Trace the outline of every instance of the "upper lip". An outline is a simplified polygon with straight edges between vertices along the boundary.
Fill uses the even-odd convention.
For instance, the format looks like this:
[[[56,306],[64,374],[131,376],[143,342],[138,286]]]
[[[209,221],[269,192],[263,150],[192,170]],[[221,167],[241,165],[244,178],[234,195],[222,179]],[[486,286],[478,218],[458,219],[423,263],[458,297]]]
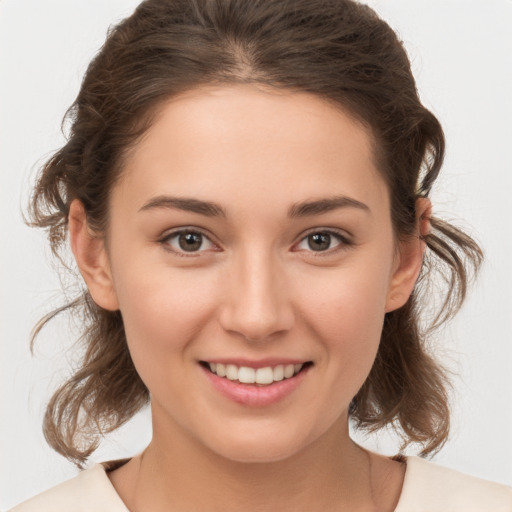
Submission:
[[[300,364],[304,364],[312,361],[306,359],[286,358],[268,358],[257,360],[252,360],[241,358],[214,358],[210,359],[202,360],[202,362],[228,365],[231,364],[240,367],[247,367],[257,369],[267,367],[274,367],[279,365]]]

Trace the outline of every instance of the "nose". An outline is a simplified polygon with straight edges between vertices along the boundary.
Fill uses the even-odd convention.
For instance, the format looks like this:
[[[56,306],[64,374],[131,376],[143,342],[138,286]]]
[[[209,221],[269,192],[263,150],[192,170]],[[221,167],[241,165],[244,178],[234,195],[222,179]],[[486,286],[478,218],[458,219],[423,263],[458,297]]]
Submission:
[[[258,253],[254,250],[253,254],[238,258],[230,268],[230,272],[225,285],[226,293],[220,314],[220,322],[223,329],[231,333],[239,335],[249,341],[264,341],[290,330],[295,322],[294,312],[285,276],[279,263],[271,255]]]

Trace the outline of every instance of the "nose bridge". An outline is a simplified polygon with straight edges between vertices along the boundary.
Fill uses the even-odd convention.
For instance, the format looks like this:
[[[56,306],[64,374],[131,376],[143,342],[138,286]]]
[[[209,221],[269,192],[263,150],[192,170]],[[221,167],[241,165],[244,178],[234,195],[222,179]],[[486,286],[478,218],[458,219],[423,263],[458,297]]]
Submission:
[[[249,248],[241,252],[235,258],[230,270],[228,292],[221,318],[224,329],[241,334],[244,338],[254,341],[263,340],[274,334],[291,329],[294,319],[292,304],[288,296],[286,278],[282,268],[282,263],[276,255],[270,249],[254,248]]]

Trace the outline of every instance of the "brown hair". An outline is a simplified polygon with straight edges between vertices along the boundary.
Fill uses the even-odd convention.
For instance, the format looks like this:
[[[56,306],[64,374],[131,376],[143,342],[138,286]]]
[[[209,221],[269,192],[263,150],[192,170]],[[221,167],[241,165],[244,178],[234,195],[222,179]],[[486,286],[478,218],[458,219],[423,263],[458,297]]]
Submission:
[[[67,142],[43,167],[31,202],[32,225],[47,228],[52,249],[57,257],[66,245],[69,203],[77,198],[84,204],[89,224],[100,233],[108,226],[108,197],[113,183],[120,175],[126,153],[151,124],[154,115],[164,100],[192,88],[205,84],[254,83],[315,94],[344,109],[368,126],[374,137],[378,165],[390,189],[392,222],[397,236],[409,236],[415,227],[415,203],[418,197],[427,197],[440,170],[444,154],[444,135],[438,120],[420,102],[405,50],[392,29],[368,7],[349,0],[145,0],[134,14],[109,31],[107,41],[87,69],[78,97],[65,116],[71,124]],[[349,413],[356,426],[373,432],[389,424],[402,436],[403,448],[413,441],[422,445],[421,455],[436,453],[447,440],[450,422],[447,372],[428,354],[426,336],[456,312],[464,299],[468,281],[481,262],[482,252],[469,236],[447,223],[432,217],[432,232],[424,237],[428,248],[422,273],[407,305],[386,315],[380,346],[369,377],[352,401]],[[136,371],[127,348],[121,314],[98,308],[86,290],[75,300],[44,317],[36,327],[32,342],[45,324],[65,309],[84,316],[82,339],[84,351],[80,369],[52,395],[43,423],[46,439],[53,448],[80,466],[96,448],[102,435],[121,426],[149,401],[149,393]],[[427,327],[420,327],[420,312],[435,276],[439,271],[447,285],[439,313]]]

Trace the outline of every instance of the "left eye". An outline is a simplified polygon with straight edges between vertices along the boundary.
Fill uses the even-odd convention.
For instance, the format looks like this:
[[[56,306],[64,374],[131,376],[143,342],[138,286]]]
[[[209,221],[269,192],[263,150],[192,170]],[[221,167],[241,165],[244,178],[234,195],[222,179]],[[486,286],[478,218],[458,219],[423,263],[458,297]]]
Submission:
[[[315,232],[308,235],[298,244],[297,248],[300,250],[305,250],[317,252],[324,252],[339,246],[344,242],[343,237],[335,233],[329,232]]]
[[[214,248],[214,244],[203,234],[199,232],[186,230],[187,231],[182,231],[176,232],[166,237],[163,242],[171,247],[175,252],[182,253],[194,253]]]

